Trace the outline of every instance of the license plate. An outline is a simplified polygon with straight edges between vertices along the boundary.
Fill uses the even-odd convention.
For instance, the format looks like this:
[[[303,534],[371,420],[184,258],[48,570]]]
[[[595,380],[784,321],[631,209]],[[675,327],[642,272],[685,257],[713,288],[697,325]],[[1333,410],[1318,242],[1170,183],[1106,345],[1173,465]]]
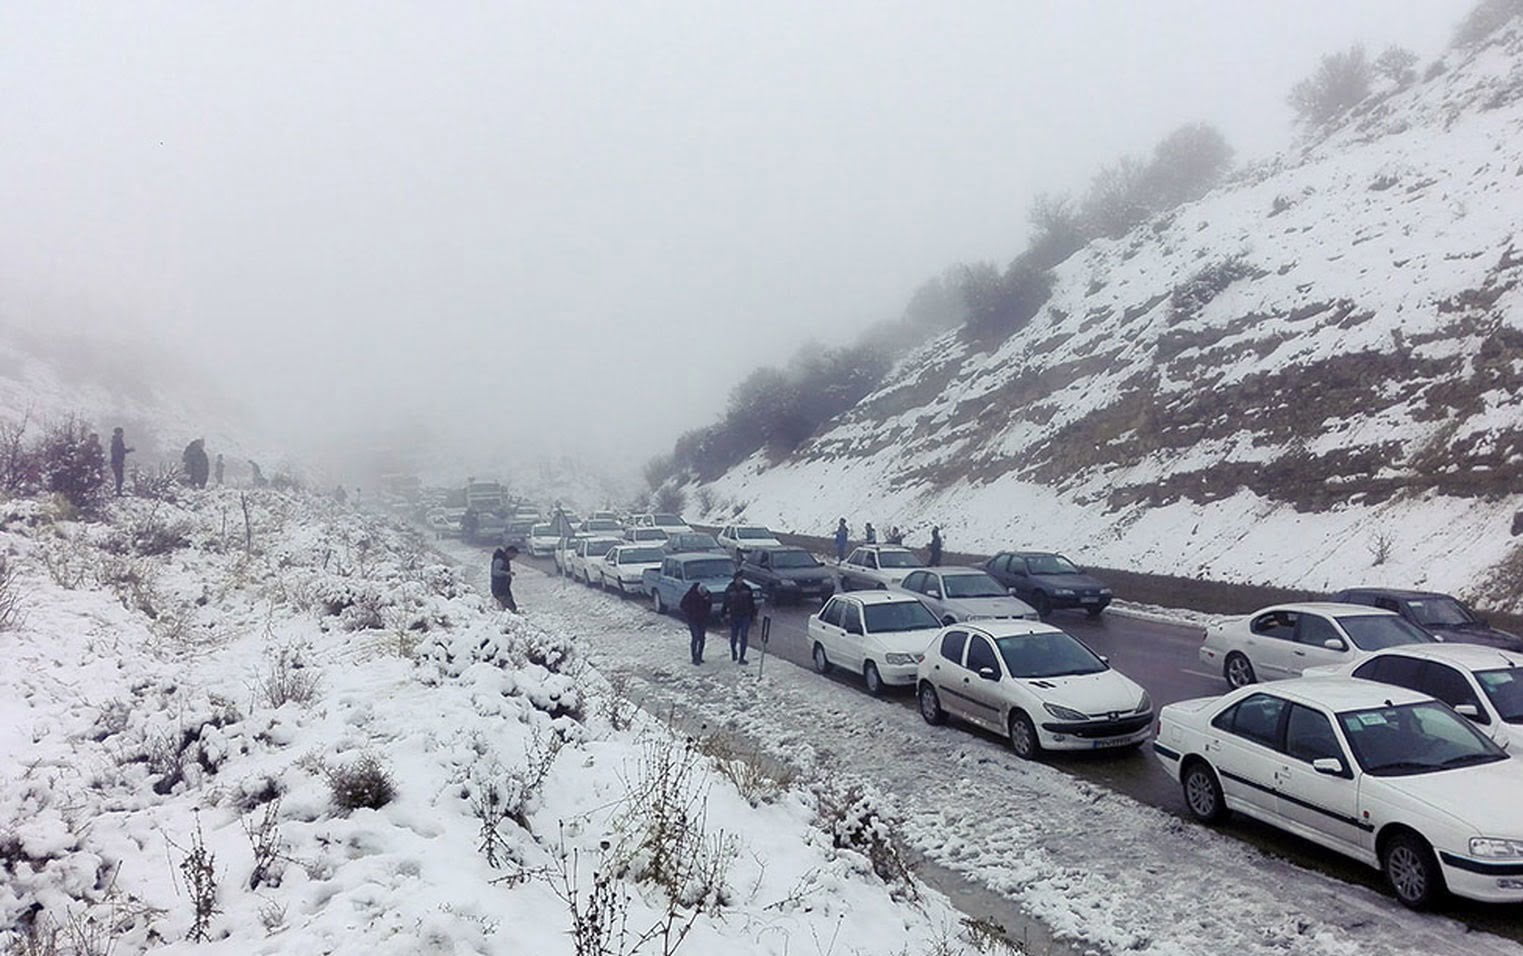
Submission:
[[[1098,603],[1100,599],[1098,596],[1087,596],[1082,598],[1081,599],[1081,603],[1089,604]]]
[[[1102,749],[1110,747],[1124,746],[1131,742],[1132,738],[1129,736],[1127,737],[1108,738],[1092,741],[1092,749]]]

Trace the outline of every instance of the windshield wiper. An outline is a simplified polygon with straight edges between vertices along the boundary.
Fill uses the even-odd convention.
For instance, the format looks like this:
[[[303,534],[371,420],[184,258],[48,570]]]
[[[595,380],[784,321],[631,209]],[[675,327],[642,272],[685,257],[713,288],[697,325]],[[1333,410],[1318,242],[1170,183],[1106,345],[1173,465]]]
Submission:
[[[1441,762],[1440,767],[1447,768],[1461,766],[1469,764],[1491,762],[1501,758],[1497,755],[1484,753],[1458,755],[1448,758]]]
[[[1370,767],[1367,771],[1372,774],[1378,774],[1383,772],[1416,771],[1429,771],[1439,769],[1436,765],[1411,761],[1394,761]]]

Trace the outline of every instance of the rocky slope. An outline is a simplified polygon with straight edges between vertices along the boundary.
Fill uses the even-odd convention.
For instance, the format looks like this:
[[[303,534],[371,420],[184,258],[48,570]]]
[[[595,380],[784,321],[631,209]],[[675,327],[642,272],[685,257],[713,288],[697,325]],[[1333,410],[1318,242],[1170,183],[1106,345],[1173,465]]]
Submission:
[[[954,547],[1061,547],[1094,564],[1313,588],[1365,583],[1421,585],[1461,591],[1493,606],[1520,607],[1523,539],[1512,536],[1513,515],[1523,504],[1523,290],[1523,248],[1517,234],[1523,191],[1523,35],[1515,28],[1476,50],[1451,52],[1441,74],[1365,102],[1336,130],[1240,175],[1230,184],[1115,241],[1095,241],[1060,266],[1047,307],[1024,329],[992,349],[949,332],[902,362],[878,390],[783,462],[758,455],[692,496],[713,519],[736,514],[802,530],[824,529],[844,514],[852,524],[941,525]]]

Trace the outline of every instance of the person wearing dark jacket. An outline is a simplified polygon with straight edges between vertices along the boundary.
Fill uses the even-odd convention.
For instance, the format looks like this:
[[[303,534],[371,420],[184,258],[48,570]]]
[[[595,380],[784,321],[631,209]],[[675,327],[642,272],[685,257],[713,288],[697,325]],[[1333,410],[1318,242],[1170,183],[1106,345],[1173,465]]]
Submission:
[[[722,614],[728,617],[730,628],[730,645],[732,660],[740,664],[747,664],[746,655],[749,630],[756,614],[755,598],[751,586],[744,580],[742,572],[737,569],[732,581],[725,589],[722,602]]]
[[[943,543],[940,531],[939,526],[934,526],[931,532],[929,547],[929,565],[933,567],[941,565],[943,553]]]
[[[205,488],[209,477],[210,465],[209,459],[204,447],[204,439],[198,438],[191,442],[183,452],[182,457],[189,483],[195,488]]]
[[[711,609],[711,597],[709,591],[700,583],[694,583],[679,603],[679,607],[689,627],[690,633],[690,648],[692,665],[702,665],[706,631]]]
[[[491,590],[500,607],[517,613],[518,609],[512,593],[511,587],[513,575],[511,561],[519,553],[517,547],[509,546],[505,548],[499,548],[494,552],[491,565]]]
[[[113,433],[110,444],[110,464],[114,479],[116,496],[122,497],[126,456],[136,449],[125,445],[123,427],[115,427]]]
[[[870,545],[877,543],[877,531],[870,522],[865,525],[864,534],[864,543]]]
[[[834,541],[838,565],[846,556],[849,535],[849,531],[844,517],[838,520],[838,525],[834,533]]]

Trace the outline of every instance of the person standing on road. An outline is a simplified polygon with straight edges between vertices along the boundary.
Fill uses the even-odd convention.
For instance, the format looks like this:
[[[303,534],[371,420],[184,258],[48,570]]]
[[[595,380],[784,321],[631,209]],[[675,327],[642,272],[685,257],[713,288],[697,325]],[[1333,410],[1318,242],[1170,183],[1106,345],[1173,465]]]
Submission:
[[[834,540],[836,552],[837,562],[840,563],[845,559],[849,537],[849,531],[844,516],[838,520],[838,525],[834,533]]]
[[[122,497],[125,468],[125,460],[127,455],[136,449],[125,445],[123,428],[119,426],[114,429],[110,444],[110,464],[114,479],[116,497]]]
[[[694,583],[679,603],[679,607],[689,627],[690,633],[690,650],[692,665],[702,665],[707,625],[711,610],[711,593],[700,583]]]
[[[518,609],[511,590],[513,574],[511,564],[511,560],[518,555],[518,549],[512,546],[505,548],[499,548],[494,552],[491,565],[491,590],[500,607],[517,613]]]
[[[877,533],[872,523],[868,522],[865,526],[864,533],[864,543],[871,545],[877,543]]]
[[[929,547],[929,565],[935,567],[941,564],[943,553],[943,543],[940,531],[939,526],[933,526],[931,533]]]
[[[746,657],[749,630],[756,614],[755,597],[750,585],[745,581],[741,571],[737,570],[723,595],[722,614],[728,616],[730,628],[730,647],[733,661],[743,665],[748,664]]]

